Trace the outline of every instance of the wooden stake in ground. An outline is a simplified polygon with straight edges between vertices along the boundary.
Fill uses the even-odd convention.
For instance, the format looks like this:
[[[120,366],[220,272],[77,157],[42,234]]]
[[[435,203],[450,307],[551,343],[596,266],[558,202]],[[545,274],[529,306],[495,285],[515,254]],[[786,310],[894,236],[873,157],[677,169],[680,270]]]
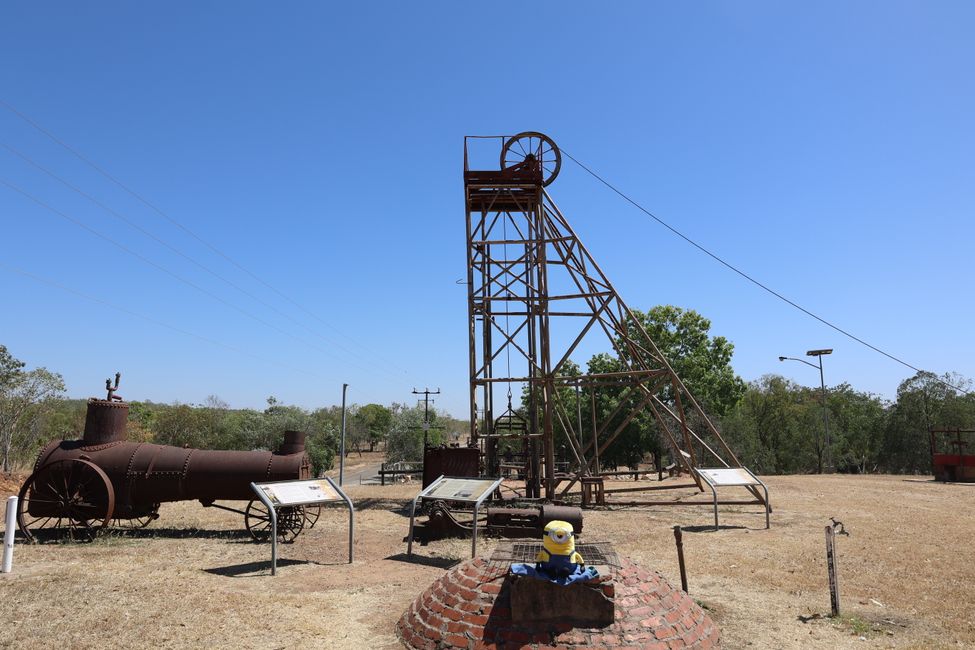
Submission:
[[[830,525],[825,526],[827,560],[831,605],[831,615],[835,617],[840,615],[840,603],[838,579],[835,549],[835,538],[834,527]]]
[[[682,540],[682,531],[680,525],[675,525],[673,528],[677,550],[682,589],[686,593],[688,593],[688,589]]]

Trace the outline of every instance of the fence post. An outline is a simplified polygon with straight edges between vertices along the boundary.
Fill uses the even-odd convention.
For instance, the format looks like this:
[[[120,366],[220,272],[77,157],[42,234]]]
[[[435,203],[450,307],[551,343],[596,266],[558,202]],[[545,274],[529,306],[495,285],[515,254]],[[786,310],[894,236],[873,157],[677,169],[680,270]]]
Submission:
[[[827,525],[825,528],[827,560],[831,605],[831,614],[834,618],[840,615],[840,601],[839,590],[836,555],[835,550],[835,535],[833,526]]]
[[[15,533],[15,524],[18,500],[18,496],[9,496],[6,503],[4,546],[2,564],[2,573],[10,573],[12,569],[12,564]]]
[[[688,588],[682,540],[682,531],[680,525],[675,525],[673,528],[677,550],[679,565],[682,589],[686,593],[688,592]]]

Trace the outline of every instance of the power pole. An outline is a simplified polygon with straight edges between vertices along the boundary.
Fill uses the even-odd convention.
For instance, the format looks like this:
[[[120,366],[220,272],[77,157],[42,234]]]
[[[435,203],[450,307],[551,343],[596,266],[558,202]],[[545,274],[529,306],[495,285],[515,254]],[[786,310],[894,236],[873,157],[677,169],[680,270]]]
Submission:
[[[340,459],[339,485],[342,486],[344,477],[345,442],[346,436],[346,395],[348,384],[343,383],[342,392],[341,430],[340,447],[339,453]]]
[[[429,411],[429,395],[437,395],[441,392],[439,388],[435,391],[430,391],[427,387],[423,391],[419,391],[413,388],[412,393],[416,395],[424,395],[424,401],[425,407],[423,428],[424,432],[424,449],[426,449],[428,442],[428,432],[430,428],[428,415]]]

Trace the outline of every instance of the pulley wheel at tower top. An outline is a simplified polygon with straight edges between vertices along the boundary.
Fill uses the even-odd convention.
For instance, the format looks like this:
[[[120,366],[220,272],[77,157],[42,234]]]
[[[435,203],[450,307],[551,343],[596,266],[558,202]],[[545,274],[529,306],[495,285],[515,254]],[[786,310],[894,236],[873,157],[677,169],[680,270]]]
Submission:
[[[506,140],[502,150],[500,163],[501,169],[505,170],[521,166],[525,167],[536,165],[540,168],[542,176],[542,186],[548,186],[557,176],[561,167],[561,155],[559,149],[551,139],[542,133],[529,131],[520,133],[511,137]]]

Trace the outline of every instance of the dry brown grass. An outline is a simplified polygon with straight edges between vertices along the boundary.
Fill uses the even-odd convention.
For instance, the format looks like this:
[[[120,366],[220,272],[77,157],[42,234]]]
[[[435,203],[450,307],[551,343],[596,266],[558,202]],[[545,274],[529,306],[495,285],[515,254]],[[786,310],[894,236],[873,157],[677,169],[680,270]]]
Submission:
[[[0,647],[256,647],[397,648],[392,626],[412,599],[443,572],[443,567],[469,555],[469,541],[442,541],[418,549],[426,563],[403,561],[407,523],[404,506],[420,488],[415,484],[391,487],[347,486],[357,505],[356,563],[346,565],[346,514],[340,509],[327,510],[317,527],[282,548],[278,577],[268,576],[270,548],[249,543],[239,516],[187,503],[163,505],[160,519],[144,532],[108,534],[91,544],[17,545],[14,573],[0,577],[0,601],[6,625],[0,628]],[[636,508],[585,512],[585,538],[612,541],[618,550],[679,584],[672,525],[692,526],[684,536],[691,595],[713,612],[729,648],[964,647],[975,645],[975,571],[970,544],[975,532],[975,485],[946,485],[903,477],[770,477],[774,511],[771,530],[763,530],[763,516],[749,507],[723,508],[721,532],[705,530],[712,517],[706,508]],[[852,536],[838,538],[845,619],[799,618],[828,614],[823,528],[831,515],[844,522]]]

